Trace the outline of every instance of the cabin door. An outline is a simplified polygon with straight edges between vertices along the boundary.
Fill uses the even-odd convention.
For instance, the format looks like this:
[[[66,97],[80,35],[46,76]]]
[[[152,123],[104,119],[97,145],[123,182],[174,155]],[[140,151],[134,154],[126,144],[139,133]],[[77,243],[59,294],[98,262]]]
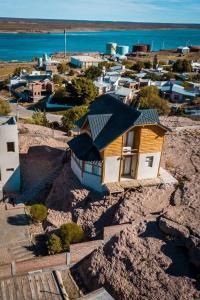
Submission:
[[[131,167],[132,159],[131,157],[126,157],[124,161],[124,175],[130,175],[131,171]]]

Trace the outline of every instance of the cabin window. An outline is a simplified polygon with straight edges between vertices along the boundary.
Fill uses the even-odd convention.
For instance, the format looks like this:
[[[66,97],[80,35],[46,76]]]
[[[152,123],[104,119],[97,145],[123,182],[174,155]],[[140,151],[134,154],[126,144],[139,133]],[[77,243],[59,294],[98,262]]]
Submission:
[[[85,166],[85,172],[92,173],[92,164],[86,163]]]
[[[84,171],[91,174],[99,176],[101,176],[101,163],[97,162],[88,162],[84,164],[86,165],[85,166]]]
[[[7,142],[7,152],[15,152],[15,143],[13,142]]]
[[[153,161],[154,157],[152,156],[147,156],[145,162],[145,166],[148,167],[153,167]]]
[[[95,175],[99,175],[100,177],[101,173],[101,165],[100,167],[99,163],[95,164],[93,166],[93,174]]]

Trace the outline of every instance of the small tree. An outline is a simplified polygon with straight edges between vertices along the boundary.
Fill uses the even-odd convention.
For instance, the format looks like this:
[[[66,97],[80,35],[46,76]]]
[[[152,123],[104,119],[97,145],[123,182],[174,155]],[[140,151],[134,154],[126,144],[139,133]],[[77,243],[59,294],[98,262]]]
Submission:
[[[88,69],[86,69],[85,73],[85,77],[89,79],[94,80],[101,76],[102,72],[103,71],[99,68],[94,66],[89,67]]]
[[[71,95],[74,97],[76,102],[81,105],[84,104],[88,104],[94,100],[96,98],[97,94],[96,88],[92,81],[93,80],[88,79],[84,77],[80,77],[82,78],[77,78],[73,80],[72,79],[72,84],[70,88]]]
[[[32,204],[30,211],[30,215],[33,221],[36,222],[43,222],[47,217],[48,212],[46,207],[42,204],[34,204],[33,206]]]
[[[61,86],[63,81],[62,77],[60,75],[56,74],[54,74],[53,77],[53,81],[56,85],[57,84]]]
[[[61,251],[63,250],[62,245],[61,238],[55,234],[52,234],[48,240],[46,244],[47,244],[47,246],[48,254],[53,255],[57,253],[63,252]]]
[[[75,127],[75,122],[79,119],[86,113],[88,109],[87,106],[75,106],[74,108],[67,110],[64,114],[62,118],[62,127],[67,131],[68,131]]]
[[[156,69],[158,64],[158,57],[159,56],[155,55],[153,61],[153,68]]]
[[[81,227],[77,224],[72,222],[73,223],[69,223],[61,225],[60,229],[59,230],[59,235],[61,238],[63,246],[63,248],[67,246],[72,243],[78,243],[82,241],[84,237],[84,233]]]
[[[133,68],[133,70],[140,72],[144,67],[144,63],[141,61],[139,61],[135,64],[134,64],[132,68]]]
[[[58,65],[58,69],[59,73],[65,73],[69,70],[69,66],[67,64],[63,63]]]
[[[151,61],[145,61],[144,63],[144,67],[148,69],[152,68],[152,64]]]
[[[42,126],[49,127],[49,123],[46,116],[46,112],[35,112],[32,117],[32,118],[29,119],[29,122],[33,124]]]
[[[22,70],[22,67],[18,67],[14,70],[13,75],[14,76],[19,76]]]
[[[146,86],[148,87],[143,87],[140,92],[140,108],[143,109],[149,109],[147,108],[157,109],[159,114],[167,114],[170,112],[170,108],[168,102],[160,97],[159,94],[157,87],[153,86]]]
[[[186,72],[190,73],[188,72],[192,72],[192,68],[191,64],[188,60],[184,59],[182,60],[178,59],[174,64],[173,67],[173,71],[176,72],[181,73]]]
[[[0,100],[0,116],[4,115],[8,115],[11,111],[9,103],[3,100]]]

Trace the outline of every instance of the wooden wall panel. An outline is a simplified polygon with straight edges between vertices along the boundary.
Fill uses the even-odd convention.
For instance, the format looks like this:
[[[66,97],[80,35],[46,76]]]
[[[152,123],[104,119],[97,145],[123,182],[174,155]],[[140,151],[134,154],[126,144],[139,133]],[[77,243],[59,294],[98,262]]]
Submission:
[[[104,156],[121,156],[122,146],[122,136],[121,136],[118,138],[109,145],[104,149]]]
[[[161,152],[162,150],[163,143],[164,139],[164,133],[165,133],[163,129],[157,126],[152,125],[150,126],[141,127],[140,133],[140,137],[139,152],[142,153],[146,153]]]

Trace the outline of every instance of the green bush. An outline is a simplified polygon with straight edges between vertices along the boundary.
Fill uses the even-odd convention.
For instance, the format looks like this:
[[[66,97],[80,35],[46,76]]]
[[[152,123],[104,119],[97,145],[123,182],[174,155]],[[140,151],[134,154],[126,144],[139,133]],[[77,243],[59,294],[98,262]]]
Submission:
[[[102,72],[102,70],[98,67],[93,66],[89,67],[88,69],[86,69],[85,73],[85,77],[92,80],[96,80],[97,78],[101,76]]]
[[[22,67],[18,67],[14,70],[13,75],[14,76],[19,76],[21,72],[23,69]]]
[[[72,80],[72,84],[70,87],[69,91],[74,99],[78,105],[90,104],[93,100],[94,101],[97,95],[97,93],[95,85],[94,85],[92,80],[85,77],[80,77],[82,78],[77,78]]]
[[[59,85],[60,87],[62,84],[63,80],[61,76],[57,74],[54,74],[53,77],[53,81],[54,83]]]
[[[47,213],[47,208],[42,204],[35,204],[31,206],[30,213],[32,219],[36,222],[40,222],[44,221],[47,217],[48,211]]]
[[[69,65],[65,64],[66,63],[63,63],[59,64],[57,68],[59,72],[60,74],[61,72],[61,74],[66,72],[69,71]]]
[[[173,67],[173,71],[176,72],[180,73],[187,72],[192,72],[192,69],[191,62],[185,59],[181,60],[179,59],[174,63]]]
[[[59,235],[61,238],[63,246],[63,248],[65,248],[70,245],[68,244],[78,243],[82,241],[84,237],[84,233],[81,227],[77,224],[72,222],[73,223],[69,223],[61,225],[60,229],[59,230]]]
[[[49,123],[47,119],[46,114],[45,112],[35,112],[31,118],[26,119],[26,122],[30,124],[38,125],[42,126],[49,127]]]
[[[81,105],[83,106],[76,106],[73,108],[69,109],[63,114],[62,121],[62,126],[64,130],[68,131],[75,127],[75,122],[79,119],[84,115],[87,113],[88,107],[84,105],[85,106]]]
[[[159,91],[158,91],[157,87],[153,86],[146,86],[148,87],[143,87],[140,92],[140,109],[147,109],[151,108],[153,109],[157,109],[159,114],[163,114],[165,115],[169,113],[170,112],[170,108],[168,103],[167,100],[162,99],[159,95]]]
[[[55,234],[52,234],[47,242],[47,246],[48,254],[53,255],[57,253],[58,253],[62,252],[63,248],[62,247],[62,243],[60,237]]]
[[[139,61],[137,62],[133,65],[132,69],[138,72],[140,72],[144,67],[144,62],[143,61]]]
[[[8,102],[4,101],[5,100],[0,100],[0,116],[4,115],[8,115],[9,114],[11,110],[9,105]]]

